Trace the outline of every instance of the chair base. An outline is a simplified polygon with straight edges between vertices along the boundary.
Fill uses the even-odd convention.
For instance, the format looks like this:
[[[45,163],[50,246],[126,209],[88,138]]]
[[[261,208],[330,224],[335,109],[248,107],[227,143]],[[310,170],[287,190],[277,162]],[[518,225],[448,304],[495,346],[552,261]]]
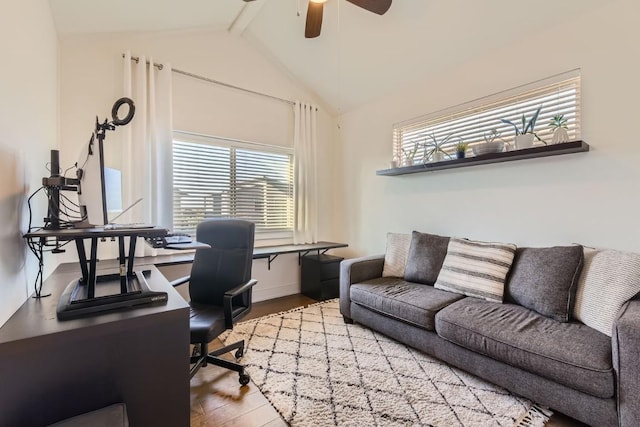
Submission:
[[[237,360],[244,355],[244,340],[242,340],[215,350],[208,353],[208,343],[200,343],[199,346],[194,348],[199,350],[199,355],[194,355],[190,357],[190,362],[192,366],[190,370],[190,378],[193,378],[200,368],[211,364],[225,368],[239,373],[239,384],[246,385],[250,382],[250,377],[245,371],[245,367],[238,363],[221,358],[220,356],[231,351],[236,350],[234,355]]]

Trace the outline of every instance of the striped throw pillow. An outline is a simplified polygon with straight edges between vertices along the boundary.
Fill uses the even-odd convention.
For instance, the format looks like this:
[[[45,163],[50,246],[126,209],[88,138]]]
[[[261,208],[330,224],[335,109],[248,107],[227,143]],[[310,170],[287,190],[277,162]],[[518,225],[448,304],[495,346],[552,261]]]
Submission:
[[[573,316],[586,325],[607,335],[612,336],[613,325],[623,304],[640,292],[640,254],[607,249],[593,249],[585,248],[584,255],[584,265],[577,289]]]
[[[393,233],[387,233],[387,243],[384,260],[382,277],[391,277],[404,278],[405,268],[411,241],[411,235],[407,234]]]
[[[451,238],[443,265],[435,284],[436,288],[469,296],[481,298],[489,301],[501,303],[503,299],[505,280],[514,258],[517,245],[500,243],[482,242],[456,238]]]

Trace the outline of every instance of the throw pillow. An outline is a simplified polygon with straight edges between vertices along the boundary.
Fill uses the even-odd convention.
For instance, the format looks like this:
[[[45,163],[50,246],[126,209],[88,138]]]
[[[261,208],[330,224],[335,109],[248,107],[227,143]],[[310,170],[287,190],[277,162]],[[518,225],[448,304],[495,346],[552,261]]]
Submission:
[[[577,285],[583,265],[583,248],[579,245],[564,247],[530,248],[518,248],[507,285],[507,295],[506,299],[559,322],[569,322],[572,313]]]
[[[382,277],[393,277],[404,278],[405,266],[409,249],[411,238],[410,234],[388,233],[387,236],[387,242],[384,260]]]
[[[584,268],[577,287],[575,307],[573,313],[575,318],[586,325],[607,335],[612,336],[613,325],[619,311],[624,303],[640,292],[640,254],[613,250],[599,249],[601,250],[585,249],[584,258]]]
[[[434,287],[441,289],[469,296],[476,297],[495,302],[502,302],[504,290],[505,279],[512,263],[517,245],[511,244],[473,241],[464,239],[452,238],[449,243],[445,260]]]
[[[437,278],[443,264],[446,255],[450,237],[446,237],[413,231],[411,237],[411,241],[405,272],[404,279],[411,282],[433,285]]]

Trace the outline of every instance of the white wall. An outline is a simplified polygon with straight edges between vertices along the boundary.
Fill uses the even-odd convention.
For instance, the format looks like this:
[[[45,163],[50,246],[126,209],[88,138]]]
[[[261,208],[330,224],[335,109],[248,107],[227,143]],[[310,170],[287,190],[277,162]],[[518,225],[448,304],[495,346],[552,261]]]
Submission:
[[[342,164],[339,180],[343,189],[336,201],[340,239],[349,243],[351,255],[384,253],[386,231],[407,232],[415,230],[476,239],[514,242],[520,245],[560,245],[574,242],[640,252],[640,196],[640,144],[634,128],[639,113],[640,37],[640,2],[633,0],[605,1],[595,9],[575,15],[567,14],[562,24],[544,28],[524,40],[493,50],[487,46],[478,46],[483,54],[444,73],[415,82],[393,94],[340,117],[341,151],[337,158]],[[376,176],[376,170],[386,168],[391,157],[391,130],[394,123],[488,95],[575,68],[582,68],[582,137],[591,147],[591,152],[397,177]],[[397,74],[389,77],[402,80],[402,69],[398,68]]]
[[[28,228],[28,217],[26,209],[22,209],[27,195],[41,186],[41,178],[48,175],[45,165],[49,160],[49,150],[57,147],[57,38],[47,0],[17,0],[3,2],[0,17],[0,55],[2,62],[0,69],[0,280],[0,326],[6,321],[33,291],[33,285],[37,268],[34,255],[28,253],[21,235]],[[41,219],[46,213],[46,199],[42,196],[33,198],[34,224],[41,224]],[[56,265],[47,261],[45,275]]]
[[[60,42],[61,106],[61,152],[66,164],[71,164],[76,160],[81,144],[86,143],[93,129],[96,114],[102,120],[110,114],[112,102],[122,96],[123,66],[122,53],[128,49],[135,56],[145,55],[160,63],[170,63],[174,68],[289,100],[299,99],[306,102],[314,102],[313,97],[302,88],[283,70],[268,60],[242,38],[223,31],[179,31],[166,33],[77,35],[62,37]],[[293,110],[290,104],[219,86],[173,73],[173,115],[174,129],[276,145],[293,146]],[[255,289],[256,301],[299,292],[299,272],[297,266],[297,257],[283,256],[276,261],[271,271],[267,271],[259,260],[254,263],[254,276],[260,283]],[[328,182],[334,174],[333,156],[335,135],[335,121],[321,108],[319,114],[319,173],[321,181]],[[118,167],[120,160],[120,133],[116,130],[108,135],[104,150],[108,165]],[[329,239],[331,235],[331,218],[323,214],[319,226],[321,239]],[[321,189],[320,206],[328,206],[332,197],[330,185]],[[67,254],[64,261],[72,261],[71,255]]]

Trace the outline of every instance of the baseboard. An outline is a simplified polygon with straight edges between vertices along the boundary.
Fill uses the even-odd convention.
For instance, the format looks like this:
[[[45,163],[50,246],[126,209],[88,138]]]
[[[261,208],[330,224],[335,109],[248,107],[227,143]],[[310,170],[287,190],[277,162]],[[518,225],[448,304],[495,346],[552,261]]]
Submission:
[[[264,301],[285,296],[292,295],[300,293],[300,287],[298,283],[289,284],[278,286],[272,286],[265,289],[260,289],[259,284],[253,288],[253,294],[252,298],[254,302]]]

